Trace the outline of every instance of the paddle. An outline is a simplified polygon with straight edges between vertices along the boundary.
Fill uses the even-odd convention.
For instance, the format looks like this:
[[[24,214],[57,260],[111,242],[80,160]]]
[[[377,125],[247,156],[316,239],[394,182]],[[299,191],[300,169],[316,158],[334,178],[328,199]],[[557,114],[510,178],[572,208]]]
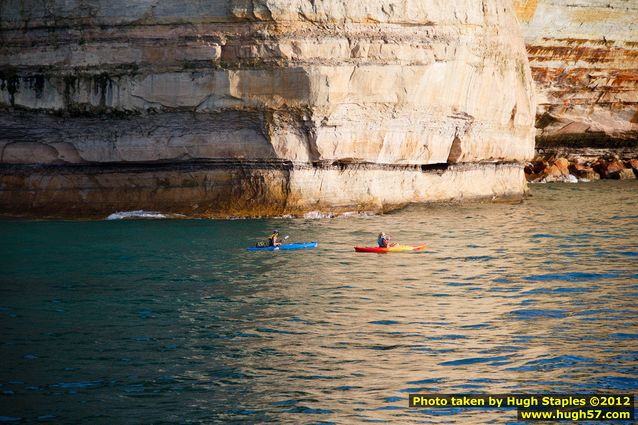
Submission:
[[[281,240],[281,241],[285,241],[285,240],[289,239],[289,235],[285,235]]]
[[[387,248],[388,247],[395,247],[401,245],[397,242],[391,242],[391,241],[394,237],[391,235],[387,234],[385,237],[388,242]]]
[[[276,245],[275,249],[278,249],[279,245],[280,246],[284,244],[282,243],[290,237],[287,235],[283,237],[278,243],[278,245]]]
[[[257,243],[257,247],[264,246],[262,247],[266,247],[268,244],[269,243],[264,241],[260,238],[256,238],[259,242]],[[285,235],[283,238],[284,241],[288,239],[289,239],[289,235]],[[261,244],[263,245],[260,245]]]
[[[289,237],[289,235],[287,235],[283,237],[283,240],[287,240]],[[255,238],[256,240],[260,240],[264,238],[259,237],[261,238]]]

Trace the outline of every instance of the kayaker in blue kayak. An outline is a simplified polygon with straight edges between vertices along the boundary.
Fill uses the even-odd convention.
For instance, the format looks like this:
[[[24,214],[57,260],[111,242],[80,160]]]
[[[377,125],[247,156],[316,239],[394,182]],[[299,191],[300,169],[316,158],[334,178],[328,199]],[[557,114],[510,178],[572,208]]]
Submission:
[[[269,244],[269,246],[280,246],[282,245],[280,241],[279,240],[279,230],[275,229],[269,238],[268,240]]]

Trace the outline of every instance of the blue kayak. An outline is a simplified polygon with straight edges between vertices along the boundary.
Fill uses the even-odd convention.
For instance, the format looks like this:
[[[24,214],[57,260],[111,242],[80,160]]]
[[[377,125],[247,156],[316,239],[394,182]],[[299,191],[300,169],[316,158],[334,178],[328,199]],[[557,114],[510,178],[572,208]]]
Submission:
[[[318,242],[308,242],[304,243],[295,243],[287,244],[279,246],[275,246],[257,247],[247,248],[248,251],[268,251],[291,250],[296,250],[313,249],[318,246]]]

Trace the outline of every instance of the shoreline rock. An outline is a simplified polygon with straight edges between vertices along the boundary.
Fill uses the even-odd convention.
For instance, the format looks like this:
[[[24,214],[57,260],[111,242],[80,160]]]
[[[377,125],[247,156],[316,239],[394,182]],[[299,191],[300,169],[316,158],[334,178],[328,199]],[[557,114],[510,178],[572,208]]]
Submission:
[[[638,179],[638,155],[634,158],[622,158],[613,154],[607,154],[597,158],[575,156],[568,158],[551,154],[538,155],[529,163],[525,167],[525,179],[530,183],[566,182],[572,183],[593,181],[603,179],[620,180]]]

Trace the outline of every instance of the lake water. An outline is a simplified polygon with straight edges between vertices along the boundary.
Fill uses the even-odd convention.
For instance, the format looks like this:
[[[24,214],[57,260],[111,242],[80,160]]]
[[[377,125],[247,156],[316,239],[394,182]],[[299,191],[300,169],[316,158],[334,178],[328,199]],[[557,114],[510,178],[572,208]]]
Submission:
[[[535,185],[523,204],[417,205],[389,215],[326,219],[104,221],[0,221],[0,326],[0,422],[107,423],[370,423],[515,423],[515,410],[428,410],[407,408],[409,392],[436,392],[638,392],[638,181]],[[299,252],[248,252],[244,249],[277,227],[293,241],[320,241],[318,250]],[[428,243],[426,252],[401,254],[356,254],[353,245],[373,245],[381,229],[406,244]]]

